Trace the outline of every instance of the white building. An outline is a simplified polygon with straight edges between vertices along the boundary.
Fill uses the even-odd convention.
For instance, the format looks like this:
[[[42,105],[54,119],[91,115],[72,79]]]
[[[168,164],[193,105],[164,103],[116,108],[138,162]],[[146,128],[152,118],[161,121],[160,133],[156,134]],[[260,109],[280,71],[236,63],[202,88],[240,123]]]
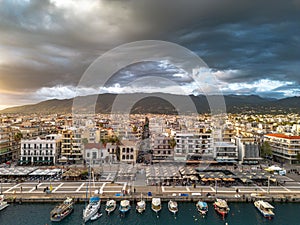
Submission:
[[[207,159],[212,158],[213,154],[212,140],[211,135],[210,133],[177,133],[175,136],[176,145],[174,151],[174,160],[177,161],[184,161],[193,156],[197,156],[198,159],[202,158],[202,157]]]
[[[300,154],[300,136],[290,136],[282,134],[268,134],[264,136],[264,141],[268,142],[270,144],[273,156],[273,158],[277,161],[284,163],[294,164],[297,163],[297,154]]]
[[[228,142],[214,142],[214,157],[216,161],[221,162],[228,163],[232,163],[237,162],[238,158],[238,152],[237,147],[234,143]]]
[[[106,150],[102,144],[96,143],[88,143],[84,145],[84,159],[85,159],[87,163],[91,163],[91,165],[100,165],[100,164],[105,162],[105,160],[108,161],[109,154]]]
[[[35,139],[22,139],[21,142],[21,148],[20,163],[23,164],[55,164],[57,161],[61,146],[61,135],[53,134],[51,135],[47,135],[44,140],[39,137]]]
[[[259,147],[257,142],[254,137],[249,137],[241,135],[235,137],[235,144],[237,145],[238,151],[238,158],[241,163],[246,164],[256,164],[261,160],[259,152]]]

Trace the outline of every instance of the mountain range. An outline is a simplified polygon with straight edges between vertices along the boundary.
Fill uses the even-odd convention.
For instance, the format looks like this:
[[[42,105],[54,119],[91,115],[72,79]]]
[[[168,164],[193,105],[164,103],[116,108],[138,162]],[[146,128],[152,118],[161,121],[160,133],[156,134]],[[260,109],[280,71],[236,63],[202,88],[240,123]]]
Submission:
[[[103,94],[78,97],[80,104],[79,110],[83,112],[91,107],[91,101],[88,99],[94,99],[96,113],[107,113],[116,112],[115,110],[119,108],[119,112],[126,108],[132,113],[146,113],[169,114],[178,114],[178,110],[189,112],[194,110],[190,106],[192,105],[198,113],[209,113],[210,109],[209,105],[212,103],[219,104],[214,100],[218,101],[218,96],[210,96],[211,101],[208,105],[207,97],[203,95],[196,96],[192,95],[188,96],[182,95],[163,94],[159,93],[155,94],[150,94],[135,93],[133,94]],[[300,97],[292,97],[281,99],[263,98],[256,95],[225,95],[224,98],[227,112],[230,113],[291,113],[289,112],[300,113]],[[24,114],[39,113],[43,114],[64,113],[72,113],[73,99],[74,98],[61,100],[55,99],[40,102],[36,104],[13,107],[1,110],[0,113],[13,113]],[[122,107],[118,107],[118,103],[124,106]]]

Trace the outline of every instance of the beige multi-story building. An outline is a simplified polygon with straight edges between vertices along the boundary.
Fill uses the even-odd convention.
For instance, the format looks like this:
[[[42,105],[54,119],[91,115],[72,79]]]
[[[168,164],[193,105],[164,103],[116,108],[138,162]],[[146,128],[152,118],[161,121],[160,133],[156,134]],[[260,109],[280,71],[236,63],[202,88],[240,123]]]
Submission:
[[[0,163],[6,162],[10,160],[11,160],[12,156],[11,141],[12,141],[11,132],[11,128],[6,126],[2,127],[0,127]]]
[[[63,163],[65,162],[78,164],[83,162],[82,138],[81,135],[80,130],[76,129],[71,129],[73,130],[63,130],[61,134],[62,134],[62,139],[61,152],[59,160],[59,162]]]
[[[22,139],[21,141],[21,145],[20,164],[34,164],[51,165],[56,164],[59,153],[61,145],[61,135],[51,134],[53,135],[48,135],[43,138],[38,137],[34,139]]]
[[[294,164],[298,162],[297,159],[297,154],[300,154],[300,136],[290,136],[283,134],[278,134],[272,133],[274,134],[270,134],[264,135],[264,141],[268,142],[270,144],[274,160],[277,161],[284,163]]]
[[[120,152],[120,160],[121,162],[130,163],[135,163],[137,158],[137,154],[138,152],[137,143],[136,141],[122,140],[120,146],[119,144]]]

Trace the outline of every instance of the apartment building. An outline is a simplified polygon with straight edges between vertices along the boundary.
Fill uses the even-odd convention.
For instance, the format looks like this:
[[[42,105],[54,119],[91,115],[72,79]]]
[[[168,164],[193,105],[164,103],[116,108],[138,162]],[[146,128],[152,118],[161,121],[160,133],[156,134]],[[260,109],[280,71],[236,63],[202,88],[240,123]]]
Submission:
[[[289,136],[284,134],[280,134],[275,133],[271,134],[264,135],[264,141],[268,142],[270,144],[274,160],[279,162],[293,164],[297,163],[297,154],[300,154],[300,136]]]
[[[0,163],[3,163],[8,161],[12,159],[12,154],[11,143],[12,139],[11,134],[11,128],[6,126],[2,126],[4,127],[0,127]]]
[[[20,165],[27,164],[51,165],[55,164],[57,161],[61,146],[61,135],[53,134],[52,135],[48,135],[43,138],[38,137],[34,139],[22,139],[21,142]]]
[[[208,158],[212,158],[213,154],[212,140],[211,133],[177,133],[174,138],[175,138],[176,144],[174,151],[174,160],[177,161],[186,161],[187,159],[191,159],[191,157],[195,159]]]
[[[61,133],[62,137],[61,152],[59,160],[60,163],[67,163],[65,162],[71,163],[78,164],[83,162],[82,138],[82,137],[79,129],[70,129],[68,130],[63,130]]]
[[[214,158],[217,162],[226,163],[236,163],[238,159],[238,152],[237,147],[234,143],[228,142],[223,142],[219,141],[221,142],[214,142]]]
[[[152,156],[152,162],[159,162],[163,161],[166,162],[170,162],[174,161],[174,148],[175,147],[171,146],[171,138],[168,136],[167,136],[160,134],[161,135],[157,135],[152,138],[152,147],[153,151]]]

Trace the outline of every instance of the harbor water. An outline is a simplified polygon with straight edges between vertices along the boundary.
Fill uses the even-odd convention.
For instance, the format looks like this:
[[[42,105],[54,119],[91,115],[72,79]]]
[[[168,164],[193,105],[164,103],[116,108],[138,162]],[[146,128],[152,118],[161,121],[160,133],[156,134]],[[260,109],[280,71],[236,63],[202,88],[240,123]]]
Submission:
[[[211,225],[224,225],[227,223],[230,225],[300,225],[300,203],[272,203],[275,207],[275,217],[270,220],[262,216],[253,205],[253,203],[229,203],[230,211],[229,215],[223,219],[215,212],[211,203],[209,203],[209,213],[203,218],[197,211],[194,203],[187,203],[185,202],[179,203],[179,213],[175,216],[168,211],[167,204],[166,202],[163,203],[161,212],[157,215],[151,209],[150,202],[147,202],[147,210],[142,214],[138,214],[135,210],[135,204],[132,203],[132,207],[129,213],[122,217],[120,215],[117,208],[109,217],[104,210],[105,206],[103,203],[101,206],[101,212],[104,214],[98,220],[86,223],[87,224],[123,225],[177,225],[192,225],[196,224]],[[64,225],[68,224],[73,225],[82,225],[82,211],[84,207],[84,204],[76,204],[73,213],[60,222],[50,222],[49,213],[56,204],[44,203],[23,203],[21,204],[12,204],[7,208],[0,212],[0,225],[46,225],[59,224]]]

